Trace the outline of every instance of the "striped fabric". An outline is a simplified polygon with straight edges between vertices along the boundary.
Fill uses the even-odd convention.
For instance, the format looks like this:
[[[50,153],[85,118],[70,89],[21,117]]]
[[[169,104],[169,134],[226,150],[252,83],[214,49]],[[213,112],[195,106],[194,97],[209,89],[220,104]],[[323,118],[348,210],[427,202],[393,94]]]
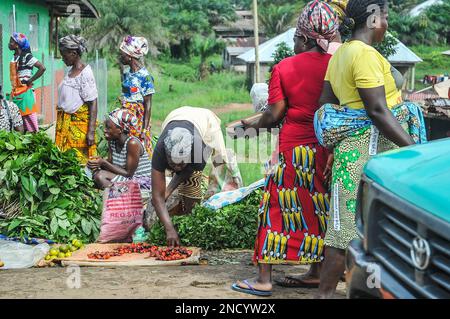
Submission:
[[[178,187],[178,191],[179,195],[193,199],[201,199],[203,198],[203,194],[201,186],[203,177],[203,172],[201,171],[194,171],[191,176]]]
[[[36,113],[32,113],[32,114],[22,116],[24,128],[26,132],[38,132],[39,130],[37,114]]]
[[[120,153],[117,151],[115,143],[111,143],[112,157],[112,163],[123,168],[127,167],[126,166],[127,154],[127,147],[128,143],[131,139],[135,139],[141,143],[136,137],[130,136],[125,142],[124,146]],[[133,177],[134,178],[147,177],[151,177],[151,162],[147,153],[144,148],[144,153],[140,157],[138,167]],[[113,182],[130,180],[129,178],[119,175],[113,180]]]
[[[12,60],[17,63],[17,69],[19,78],[22,83],[29,80],[32,76],[32,71],[34,66],[38,61],[31,53],[27,53],[19,56],[18,56]]]

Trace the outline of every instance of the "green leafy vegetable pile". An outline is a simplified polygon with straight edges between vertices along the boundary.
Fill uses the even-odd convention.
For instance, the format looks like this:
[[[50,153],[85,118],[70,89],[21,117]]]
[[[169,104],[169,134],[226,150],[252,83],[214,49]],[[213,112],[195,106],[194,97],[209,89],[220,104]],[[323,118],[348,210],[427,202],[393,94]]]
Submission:
[[[95,241],[99,233],[102,197],[100,193],[94,189],[93,182],[85,175],[73,150],[61,152],[44,133],[22,135],[0,131],[0,208],[6,204],[15,202],[20,204],[21,212],[11,219],[0,219],[0,232],[8,236],[46,238],[62,242],[75,238],[88,242]]]
[[[178,231],[180,236],[182,245],[200,247],[204,249],[222,249],[226,248],[245,249],[253,249],[257,231],[257,222],[258,210],[261,198],[261,192],[257,191],[238,203],[230,205],[218,210],[213,210],[200,206],[196,206],[193,210],[192,214],[185,216],[176,216],[172,218],[174,225]],[[154,244],[162,245],[166,243],[164,229],[161,223],[156,223],[150,231],[150,242]]]

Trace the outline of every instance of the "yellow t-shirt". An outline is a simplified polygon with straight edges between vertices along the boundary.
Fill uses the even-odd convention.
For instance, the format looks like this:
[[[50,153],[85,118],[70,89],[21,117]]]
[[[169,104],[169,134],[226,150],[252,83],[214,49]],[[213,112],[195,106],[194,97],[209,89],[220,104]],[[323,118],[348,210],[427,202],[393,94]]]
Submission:
[[[342,45],[333,56],[330,61],[325,78],[325,80],[330,82],[334,93],[339,100],[341,104],[353,109],[363,109],[364,105],[358,91],[358,88],[366,89],[384,86],[386,94],[387,106],[392,108],[402,102],[401,91],[397,89],[394,78],[391,72],[391,65],[376,49],[358,40],[353,40]]]

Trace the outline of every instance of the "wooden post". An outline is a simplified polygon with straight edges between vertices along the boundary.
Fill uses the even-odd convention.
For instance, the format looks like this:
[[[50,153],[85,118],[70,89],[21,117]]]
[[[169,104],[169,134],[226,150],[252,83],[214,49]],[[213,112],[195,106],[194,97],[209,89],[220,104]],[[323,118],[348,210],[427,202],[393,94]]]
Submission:
[[[58,58],[59,48],[59,17],[56,17],[55,34],[56,39],[55,40],[56,42],[55,47],[55,51],[54,57],[57,58]]]
[[[41,114],[42,114],[44,118],[44,123],[45,121],[45,107],[44,103],[45,85],[45,80],[44,82],[45,77],[45,73],[44,73],[41,78],[41,82],[40,93],[41,91],[40,102]],[[45,64],[45,54],[43,49],[41,63]]]
[[[55,26],[54,22],[55,16],[54,18],[53,8],[51,11],[51,15],[49,25],[50,32],[49,33],[49,56],[51,56],[53,51],[54,46],[53,45],[54,25]]]
[[[17,31],[17,27],[16,12],[16,7],[14,3],[13,6],[13,30],[11,31],[15,32]]]
[[[411,73],[411,91],[414,92],[415,88],[415,64],[412,68]]]
[[[259,50],[259,34],[258,17],[258,13],[257,0],[253,0],[253,10],[254,28],[255,48],[255,83],[259,83],[260,71]]]

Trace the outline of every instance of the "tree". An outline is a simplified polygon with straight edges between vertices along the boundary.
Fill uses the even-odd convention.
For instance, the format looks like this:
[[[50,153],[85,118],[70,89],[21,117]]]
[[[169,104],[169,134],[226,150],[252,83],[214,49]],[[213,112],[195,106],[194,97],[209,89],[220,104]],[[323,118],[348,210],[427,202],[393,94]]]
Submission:
[[[208,75],[208,69],[206,63],[207,58],[220,51],[224,49],[225,43],[219,40],[212,34],[211,36],[205,37],[198,36],[194,38],[193,43],[194,52],[200,56],[199,72],[199,76],[200,80],[205,79]]]
[[[226,21],[234,20],[236,17],[234,9],[231,3],[227,0],[166,0],[164,24],[168,26],[170,33],[171,55],[176,58],[186,58],[190,56],[192,43],[193,38],[197,35],[208,35],[213,31],[212,27]]]
[[[389,32],[388,32],[385,37],[382,43],[375,45],[374,47],[387,59],[396,53],[396,48],[394,47],[398,44],[398,40],[395,37],[394,35]]]
[[[426,12],[426,14],[430,21],[432,21],[435,26],[434,28],[438,37],[437,43],[450,43],[450,0],[444,0],[443,4],[430,7]]]
[[[391,9],[399,13],[405,13],[405,11],[411,10],[411,9],[420,4],[426,1],[427,0],[391,0],[390,3],[390,5]]]
[[[252,0],[230,0],[230,2],[236,9],[241,10],[251,10]]]
[[[142,36],[146,37],[149,43],[150,54],[156,55],[162,49],[168,47],[169,43],[168,38],[168,32],[162,23],[162,19],[159,13],[162,9],[162,0],[152,0],[148,1],[132,0],[97,0],[96,5],[101,15],[100,19],[96,20],[89,19],[83,20],[82,33],[88,40],[90,48],[97,49],[104,55],[108,57],[113,61],[117,61],[116,57],[118,53],[118,47],[124,36],[129,35]]]
[[[405,10],[411,9],[411,5],[402,11],[399,9],[392,10],[390,14],[389,29],[397,32],[400,40],[408,45],[415,45],[419,44],[428,45],[433,45],[448,42],[450,35],[450,0],[444,0],[444,4],[431,6],[417,17],[410,17]]]
[[[295,21],[298,17],[301,11],[301,9],[304,5],[304,1],[298,1],[294,2],[286,0],[260,0],[259,11],[259,15],[260,22],[267,36],[272,37],[282,33],[289,29],[290,27],[295,26]]]
[[[271,65],[271,69],[277,64],[286,58],[295,55],[294,50],[293,50],[284,42],[282,42],[278,44],[276,50],[273,55],[274,60],[272,64]]]

